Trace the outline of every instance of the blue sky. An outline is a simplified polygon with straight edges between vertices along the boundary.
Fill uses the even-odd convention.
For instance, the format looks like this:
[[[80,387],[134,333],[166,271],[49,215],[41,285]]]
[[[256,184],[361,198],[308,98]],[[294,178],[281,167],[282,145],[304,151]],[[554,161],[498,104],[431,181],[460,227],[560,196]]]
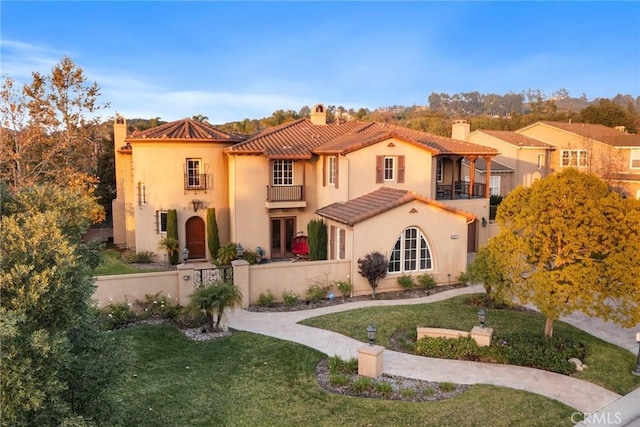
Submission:
[[[262,2],[170,2],[166,1],[58,2],[3,1],[0,5],[1,27],[1,73],[22,82],[29,81],[31,71],[46,73],[66,55],[102,88],[101,101],[112,105],[102,116],[109,117],[118,112],[126,117],[159,118],[170,121],[203,113],[213,124],[268,116],[277,109],[299,110],[304,105],[320,104],[369,109],[394,105],[426,105],[431,92],[455,93],[473,91],[502,94],[538,88],[548,95],[563,87],[573,96],[612,97],[619,93],[640,96],[640,2]]]

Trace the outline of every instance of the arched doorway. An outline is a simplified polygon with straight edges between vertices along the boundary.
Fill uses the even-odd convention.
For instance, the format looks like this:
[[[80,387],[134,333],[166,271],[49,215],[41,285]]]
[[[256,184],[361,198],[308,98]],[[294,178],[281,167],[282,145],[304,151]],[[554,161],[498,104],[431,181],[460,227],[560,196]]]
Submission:
[[[185,227],[186,235],[186,246],[189,251],[189,258],[191,259],[206,258],[206,242],[205,223],[203,219],[197,216],[193,216],[187,220]]]

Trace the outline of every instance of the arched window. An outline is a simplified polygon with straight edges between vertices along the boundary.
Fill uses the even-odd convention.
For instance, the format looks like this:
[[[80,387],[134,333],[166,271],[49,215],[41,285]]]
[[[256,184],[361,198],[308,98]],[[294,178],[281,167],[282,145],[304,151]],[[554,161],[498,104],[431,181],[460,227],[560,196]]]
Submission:
[[[431,270],[433,263],[430,248],[424,235],[417,227],[409,227],[404,230],[398,238],[391,252],[389,261],[388,272],[409,272]]]

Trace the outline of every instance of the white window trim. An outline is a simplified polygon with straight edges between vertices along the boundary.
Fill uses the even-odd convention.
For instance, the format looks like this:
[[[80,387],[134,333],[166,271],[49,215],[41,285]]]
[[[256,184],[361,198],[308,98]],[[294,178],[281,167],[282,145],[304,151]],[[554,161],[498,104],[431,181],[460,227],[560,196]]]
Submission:
[[[444,172],[444,168],[443,159],[439,158],[437,159],[436,160],[436,180],[439,184],[443,182]]]
[[[156,229],[157,233],[162,235],[166,235],[166,229],[162,231],[162,220],[161,220],[163,213],[166,217],[168,211],[160,210],[156,212]],[[166,226],[166,220],[165,222],[165,228]]]
[[[401,274],[406,273],[432,271],[434,268],[434,263],[433,252],[431,249],[427,238],[420,228],[416,227],[406,227],[401,233],[395,241],[390,253],[388,274]],[[415,249],[415,259],[407,260],[404,255],[407,253],[406,243],[408,239],[406,236],[406,232],[412,229],[416,230],[416,239],[417,245]],[[391,258],[394,256],[396,244],[400,241],[400,247],[398,252],[400,269],[397,271],[391,271],[390,268],[392,267]],[[431,266],[423,269],[421,266],[423,260],[421,257],[422,251],[426,249],[429,256],[423,261]],[[415,261],[416,269],[410,270],[405,268],[406,262]]]
[[[201,186],[202,164],[202,158],[187,158],[186,161],[187,183],[187,189],[199,189]]]
[[[560,153],[560,163],[561,167],[587,167],[587,158],[588,154],[586,149],[562,149]],[[568,153],[568,164],[565,164],[565,153]],[[575,164],[573,164],[573,160],[575,160]]]
[[[329,156],[328,159],[328,184],[330,185],[334,185],[335,187],[336,175],[336,167],[337,157],[335,156]]]
[[[397,180],[396,179],[396,158],[392,156],[385,156],[383,159],[383,179],[385,182],[389,182]],[[387,172],[389,171],[391,175],[391,177],[387,177]],[[389,161],[390,163],[390,167],[387,167],[387,162]]]
[[[278,159],[272,161],[272,186],[290,186],[294,185],[295,180],[294,175],[295,167],[294,161],[289,159]],[[282,167],[278,170],[275,165],[282,165]],[[280,176],[276,176],[276,171],[280,172]],[[290,178],[288,175],[289,170],[290,172]]]

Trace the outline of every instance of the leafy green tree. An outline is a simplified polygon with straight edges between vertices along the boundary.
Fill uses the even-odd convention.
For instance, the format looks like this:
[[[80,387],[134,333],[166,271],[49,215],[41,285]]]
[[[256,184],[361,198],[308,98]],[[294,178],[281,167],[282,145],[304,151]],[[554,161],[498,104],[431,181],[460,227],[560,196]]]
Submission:
[[[609,127],[624,126],[633,133],[635,130],[634,116],[629,110],[607,99],[602,99],[596,104],[589,105],[581,111],[581,116],[582,120],[588,123],[599,124]]]
[[[2,303],[0,310],[0,364],[2,368],[1,408],[3,425],[84,425],[92,422],[96,425],[117,425],[120,405],[114,395],[114,387],[123,380],[124,367],[121,350],[111,338],[99,330],[91,300],[94,289],[87,249],[82,247],[79,238],[91,224],[92,212],[97,211],[95,200],[78,190],[64,190],[49,185],[46,190],[24,188],[16,195],[3,193],[0,223],[0,299]]]
[[[169,242],[173,245],[177,243],[177,249],[176,251],[172,245],[170,250],[169,247],[166,248],[168,252],[170,263],[172,265],[178,265],[180,253],[179,246],[178,231],[177,212],[174,208],[167,211],[167,226],[166,239],[174,239]]]
[[[363,258],[358,260],[358,272],[367,279],[372,289],[372,298],[375,299],[375,292],[380,280],[385,277],[386,277],[388,269],[388,260],[384,255],[378,252],[373,252],[368,254]]]
[[[201,310],[205,312],[207,320],[207,331],[212,332],[219,329],[225,310],[229,307],[242,303],[242,295],[238,288],[231,283],[223,281],[217,281],[197,289],[190,297],[189,309],[193,312]]]
[[[489,278],[495,277],[498,283],[508,283],[501,291],[521,304],[533,304],[547,317],[543,334],[550,338],[553,333],[553,321],[578,309],[588,315],[613,321],[624,326],[632,326],[640,321],[640,210],[640,200],[625,199],[608,188],[605,182],[593,175],[568,168],[562,172],[538,181],[528,188],[518,187],[505,198],[498,209],[497,221],[501,231],[488,245],[490,270]]]
[[[207,236],[209,251],[211,256],[215,261],[220,245],[219,232],[216,217],[215,208],[209,208],[207,211]]]

